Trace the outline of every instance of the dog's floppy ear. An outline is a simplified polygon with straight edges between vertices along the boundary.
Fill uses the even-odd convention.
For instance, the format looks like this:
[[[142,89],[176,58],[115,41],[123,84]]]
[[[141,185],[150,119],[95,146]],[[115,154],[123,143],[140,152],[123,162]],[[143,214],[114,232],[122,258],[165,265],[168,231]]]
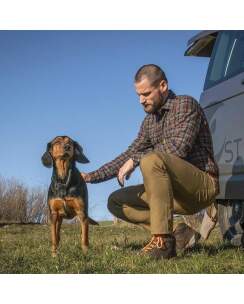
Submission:
[[[83,150],[81,146],[75,141],[74,142],[74,160],[81,163],[89,163],[89,161],[85,155],[83,154]]]
[[[47,145],[46,151],[42,156],[41,160],[43,165],[46,167],[51,168],[53,165],[53,160],[51,155],[49,151],[51,146],[51,145],[50,141]]]

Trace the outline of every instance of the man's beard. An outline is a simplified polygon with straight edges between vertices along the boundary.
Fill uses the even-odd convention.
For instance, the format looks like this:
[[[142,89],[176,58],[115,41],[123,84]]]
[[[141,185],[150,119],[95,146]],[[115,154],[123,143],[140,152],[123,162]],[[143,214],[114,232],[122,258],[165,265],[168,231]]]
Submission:
[[[151,104],[143,106],[145,112],[149,114],[152,114],[157,112],[164,104],[166,100],[166,98],[160,91],[160,100],[158,104]]]
[[[148,106],[144,106],[143,108],[146,113],[150,114],[155,112],[155,110],[153,106],[154,105],[146,105]]]

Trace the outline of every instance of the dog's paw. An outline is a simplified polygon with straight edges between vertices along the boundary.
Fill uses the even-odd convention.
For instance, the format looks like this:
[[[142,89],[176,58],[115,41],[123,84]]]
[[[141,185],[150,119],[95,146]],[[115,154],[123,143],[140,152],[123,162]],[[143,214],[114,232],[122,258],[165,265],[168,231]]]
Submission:
[[[56,252],[52,251],[52,256],[53,258],[57,257],[57,252],[55,251]]]
[[[85,256],[88,252],[88,246],[82,245],[82,251]]]

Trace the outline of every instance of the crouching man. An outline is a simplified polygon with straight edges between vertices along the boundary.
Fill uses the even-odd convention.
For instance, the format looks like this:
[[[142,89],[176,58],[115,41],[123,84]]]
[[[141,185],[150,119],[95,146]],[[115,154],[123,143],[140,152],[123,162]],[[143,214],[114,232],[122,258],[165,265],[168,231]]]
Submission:
[[[211,205],[219,191],[218,176],[218,169],[214,160],[212,142],[209,126],[203,111],[198,102],[191,97],[186,95],[176,96],[168,87],[168,81],[162,69],[154,64],[149,64],[141,67],[137,72],[134,79],[135,89],[141,104],[147,114],[142,123],[137,137],[124,153],[95,171],[88,173],[81,173],[86,182],[97,183],[116,177],[122,187],[124,184],[124,179],[129,177],[133,170],[139,165],[143,178],[143,184],[139,185],[121,188],[110,195],[108,201],[108,208],[112,214],[121,219],[131,223],[140,225],[149,229],[152,235],[150,242],[142,249],[142,253],[147,254],[156,259],[163,258],[167,259],[176,256],[176,236],[173,232],[173,213],[185,215],[194,214]]]

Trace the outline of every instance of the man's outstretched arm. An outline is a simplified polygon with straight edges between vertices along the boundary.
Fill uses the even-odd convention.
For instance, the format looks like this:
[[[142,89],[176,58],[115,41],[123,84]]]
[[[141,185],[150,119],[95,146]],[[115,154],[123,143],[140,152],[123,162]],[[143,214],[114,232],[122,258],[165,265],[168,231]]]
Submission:
[[[137,138],[133,142],[128,148],[128,149],[113,160],[105,164],[97,170],[93,171],[89,173],[80,173],[86,182],[95,183],[102,182],[108,180],[117,176],[119,183],[122,185],[125,177],[129,175],[135,168],[139,164],[140,156],[152,150],[152,147],[146,135],[146,129],[147,119],[145,118],[141,126]]]
[[[123,165],[119,170],[117,177],[118,182],[122,188],[124,185],[124,178],[129,179],[129,178],[131,174],[134,170],[135,168],[133,160],[130,157]],[[81,174],[83,178],[87,183],[91,182],[91,175],[88,173],[81,172]]]

